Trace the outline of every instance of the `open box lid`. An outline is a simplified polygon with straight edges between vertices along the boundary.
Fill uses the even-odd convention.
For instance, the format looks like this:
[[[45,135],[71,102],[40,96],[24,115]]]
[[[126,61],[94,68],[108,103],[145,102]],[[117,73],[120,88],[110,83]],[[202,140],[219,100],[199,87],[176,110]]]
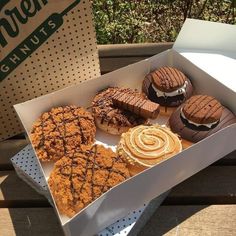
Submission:
[[[213,77],[226,86],[235,92],[236,92],[236,82],[233,81],[233,77],[235,77],[236,71],[236,26],[220,23],[199,20],[191,19],[187,19],[182,27],[182,28],[173,47],[177,51],[186,58]]]

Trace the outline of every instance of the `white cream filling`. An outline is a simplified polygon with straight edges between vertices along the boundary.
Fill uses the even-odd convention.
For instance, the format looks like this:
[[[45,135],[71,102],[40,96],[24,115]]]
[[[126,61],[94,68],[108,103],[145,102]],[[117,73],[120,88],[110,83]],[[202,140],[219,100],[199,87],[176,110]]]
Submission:
[[[181,110],[180,114],[182,117],[183,118],[188,121],[188,123],[192,124],[198,127],[200,126],[204,126],[208,128],[210,128],[214,125],[218,123],[218,121],[206,124],[199,124],[192,121],[188,119],[187,119],[182,110],[182,107]]]
[[[152,84],[152,88],[155,90],[157,97],[172,97],[182,94],[186,94],[186,90],[188,83],[188,81],[185,81],[184,85],[177,89],[177,90],[170,92],[165,92],[161,91],[155,87],[153,83]]]

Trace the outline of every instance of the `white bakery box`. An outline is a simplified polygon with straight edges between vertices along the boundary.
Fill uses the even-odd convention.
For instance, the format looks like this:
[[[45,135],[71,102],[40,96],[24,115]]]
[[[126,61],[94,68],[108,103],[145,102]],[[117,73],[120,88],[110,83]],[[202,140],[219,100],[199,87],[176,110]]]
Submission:
[[[14,106],[17,113],[28,135],[30,134],[31,128],[34,121],[44,112],[49,110],[53,107],[61,106],[72,104],[85,107],[89,107],[93,98],[98,91],[109,86],[127,87],[141,89],[141,84],[144,76],[155,69],[166,65],[176,67],[185,73],[192,82],[196,93],[212,95],[236,114],[236,83],[234,79],[236,72],[236,26],[190,19],[187,19],[183,26],[175,43],[173,48],[150,58],[128,66],[86,82],[60,90],[55,92]],[[53,198],[54,206],[64,231],[66,235],[76,235],[87,236],[96,234],[110,224],[138,208],[144,203],[148,202],[211,164],[236,149],[236,144],[235,140],[236,132],[236,123],[223,129],[186,149],[173,157],[131,178],[111,189],[70,219],[59,213]],[[97,142],[114,148],[119,138],[98,131],[96,137]],[[36,157],[36,160],[47,181],[53,166],[52,164],[41,164]],[[159,122],[163,123],[161,117]]]

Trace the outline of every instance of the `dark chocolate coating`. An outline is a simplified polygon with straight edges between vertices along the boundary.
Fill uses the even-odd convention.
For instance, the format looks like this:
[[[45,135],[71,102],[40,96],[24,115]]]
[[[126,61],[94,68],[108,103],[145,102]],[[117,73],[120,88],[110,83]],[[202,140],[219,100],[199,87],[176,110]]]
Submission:
[[[151,74],[152,80],[156,88],[164,92],[171,92],[176,90],[180,87],[183,86],[187,78],[181,71],[175,68],[166,66],[164,67],[162,67],[157,70],[153,71]]]
[[[213,97],[206,95],[195,95],[186,101],[183,107],[182,111],[185,117],[189,120],[196,123],[201,124],[206,124],[213,123],[219,121],[221,116],[222,116],[222,107],[219,101],[218,101]]]
[[[114,105],[122,109],[124,109],[132,112],[142,117],[147,118],[151,118],[155,119],[156,118],[158,114],[160,109],[160,105],[151,101],[145,97],[140,96],[135,93],[132,94],[131,92],[127,93],[128,92],[119,92],[119,91],[113,96],[112,100]]]
[[[124,94],[138,95],[137,96],[137,97],[146,98],[146,95],[132,90],[128,88],[115,88],[111,87],[104,90],[98,93],[95,97],[92,103],[92,111],[95,117],[97,117],[101,119],[101,123],[107,122],[109,126],[110,125],[116,125],[119,127],[131,127],[145,123],[147,120],[144,118],[130,111],[118,108],[119,107],[114,106],[112,99],[114,95],[118,92],[124,92]]]
[[[169,125],[172,131],[173,132],[178,134],[184,139],[188,140],[192,142],[197,142],[215,133],[221,129],[222,129],[234,123],[236,123],[236,118],[234,114],[228,109],[225,107],[223,107],[222,115],[219,122],[211,128],[208,128],[203,126],[197,127],[193,125],[190,124],[182,118],[180,114],[182,105],[172,114],[169,120]]]
[[[172,97],[157,97],[156,93],[152,86],[152,84],[151,82],[148,88],[148,93],[147,95],[150,100],[159,104],[162,106],[173,107],[179,106],[180,105],[189,98],[191,97],[193,90],[192,84],[191,83],[189,79],[187,79],[188,83],[187,87],[186,88],[186,93],[185,95],[183,94]],[[149,78],[144,78],[147,79]]]

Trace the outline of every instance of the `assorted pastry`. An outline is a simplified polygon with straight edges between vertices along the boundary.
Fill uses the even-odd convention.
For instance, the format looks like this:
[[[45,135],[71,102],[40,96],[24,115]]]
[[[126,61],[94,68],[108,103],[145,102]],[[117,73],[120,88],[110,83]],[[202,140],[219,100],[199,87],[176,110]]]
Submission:
[[[142,92],[128,88],[110,87],[98,92],[93,100],[89,111],[82,107],[72,106],[58,107],[44,113],[34,122],[31,132],[31,142],[41,162],[54,161],[54,166],[48,181],[49,186],[58,208],[61,213],[71,217],[113,187],[144,170],[172,157],[193,144],[231,124],[236,123],[236,116],[213,97],[206,95],[192,95],[193,89],[191,82],[182,72],[175,68],[169,67],[162,67],[144,77],[142,85]],[[96,127],[112,135],[121,135],[115,153],[109,148],[95,143]],[[166,125],[161,125],[152,120],[163,116],[159,109],[163,107],[175,107],[172,113],[168,117]]]
[[[192,142],[197,142],[234,123],[236,123],[236,118],[234,114],[227,108],[222,105],[216,98],[206,95],[195,95],[189,99],[174,112],[171,116],[169,120],[169,125],[172,131],[180,135],[184,139],[188,140]]]
[[[177,69],[172,67],[162,67],[148,74],[143,81],[142,88],[143,92],[147,95],[150,100],[159,104],[166,107],[175,107],[181,104],[192,95],[193,89],[191,82],[184,73]]]
[[[49,186],[52,193],[57,204],[58,208],[61,213],[71,217],[89,204],[111,188],[117,185],[130,177],[129,171],[127,167],[126,162],[109,148],[106,148],[101,145],[93,145],[83,150],[79,150],[61,158],[60,160],[56,162],[52,172],[48,181]]]
[[[162,161],[167,159],[182,151],[182,146],[181,141],[177,135],[173,133],[170,129],[165,126],[161,126],[157,124],[152,125],[142,125],[132,128],[127,132],[122,134],[120,141],[117,147],[117,151],[118,155],[122,157],[130,164],[129,166],[132,171],[132,176],[137,171],[147,169],[145,168],[151,167]]]
[[[80,149],[94,143],[95,139],[96,128],[93,116],[87,111],[83,107],[70,106],[61,107],[53,108],[49,111],[42,114],[39,119],[34,122],[31,132],[31,141],[39,159],[42,161],[54,161],[58,160],[65,155],[79,148]]]
[[[104,131],[114,135],[119,135],[126,131],[130,128],[141,124],[145,124],[148,119],[133,112],[128,109],[123,109],[119,106],[115,106],[113,102],[113,98],[118,97],[119,94],[125,94],[129,99],[129,96],[134,96],[139,102],[139,100],[143,101],[146,97],[144,94],[134,91],[128,88],[113,88],[113,87],[104,90],[97,94],[92,102],[92,111],[95,121],[97,127]],[[124,104],[121,100],[120,103]]]

